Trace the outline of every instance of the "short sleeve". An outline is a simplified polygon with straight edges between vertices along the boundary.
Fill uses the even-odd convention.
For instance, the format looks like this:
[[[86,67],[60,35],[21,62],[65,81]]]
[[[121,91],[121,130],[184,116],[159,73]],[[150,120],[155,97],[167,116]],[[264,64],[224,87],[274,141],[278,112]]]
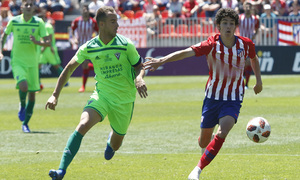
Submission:
[[[255,45],[250,39],[249,42],[250,40],[249,45],[249,58],[251,58],[251,59],[255,58],[256,54],[255,49]]]
[[[134,66],[138,65],[138,64],[140,60],[140,56],[138,52],[132,42],[130,42],[128,43],[127,56],[129,61],[132,66]]]
[[[87,59],[89,59],[89,57],[87,55],[87,51],[86,44],[82,44],[84,45],[80,46],[80,48],[79,48],[74,56],[76,62],[78,62],[80,64]]]
[[[5,34],[10,34],[12,31],[12,26],[13,28],[12,24],[12,20],[10,20],[7,25],[5,29]]]
[[[209,40],[205,40],[207,41],[204,41],[195,45],[192,45],[191,47],[194,51],[196,55],[194,56],[197,56],[208,55],[210,52],[212,48],[213,47],[211,41]]]

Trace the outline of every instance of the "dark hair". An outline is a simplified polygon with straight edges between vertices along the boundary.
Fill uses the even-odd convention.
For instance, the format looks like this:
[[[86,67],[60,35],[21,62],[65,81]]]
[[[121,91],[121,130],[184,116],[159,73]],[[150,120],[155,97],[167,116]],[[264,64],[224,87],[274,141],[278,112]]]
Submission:
[[[89,8],[88,4],[83,5],[82,7],[87,9],[88,11],[89,9]]]
[[[102,7],[97,10],[96,19],[97,23],[99,24],[100,21],[105,21],[105,18],[106,20],[108,14],[111,13],[116,13],[113,7],[109,6],[104,6]]]
[[[233,9],[229,8],[223,8],[219,9],[215,17],[216,21],[216,24],[220,24],[222,19],[226,17],[230,17],[231,18],[235,21],[235,25],[239,25],[239,16]]]

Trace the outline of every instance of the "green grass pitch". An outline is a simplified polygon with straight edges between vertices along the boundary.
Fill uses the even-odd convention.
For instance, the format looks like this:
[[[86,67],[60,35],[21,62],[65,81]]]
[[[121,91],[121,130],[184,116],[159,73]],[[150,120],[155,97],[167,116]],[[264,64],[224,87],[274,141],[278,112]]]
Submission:
[[[201,150],[197,144],[202,104],[207,76],[179,76],[175,77],[145,77],[148,88],[148,99],[137,97],[132,121],[122,147],[110,161],[106,161],[103,156],[110,127],[107,119],[93,127],[84,138],[78,153],[69,167],[65,179],[69,180],[176,180],[187,179],[188,175],[198,162]],[[200,179],[215,180],[295,180],[300,178],[300,90],[300,75],[286,75],[284,76],[262,76],[264,88],[261,94],[255,95],[252,89],[246,90],[245,98],[238,122],[228,136],[221,150],[212,163],[203,170]],[[34,133],[24,134],[21,130],[21,124],[17,116],[19,99],[14,80],[10,79],[1,79],[0,84],[0,180],[48,180],[48,170],[58,168],[62,153],[68,138],[78,124],[81,112],[94,87],[94,80],[90,77],[85,94],[76,92],[81,84],[81,78],[71,78],[69,87],[64,88],[60,97],[56,111],[44,110],[45,103],[52,93],[57,79],[53,78],[42,79],[45,89],[36,95],[36,102],[33,117],[28,125]],[[247,138],[245,130],[247,123],[252,117],[261,116],[267,119],[271,125],[272,130],[269,139],[265,143],[259,144],[252,142]],[[250,85],[253,86],[254,76],[250,80]]]

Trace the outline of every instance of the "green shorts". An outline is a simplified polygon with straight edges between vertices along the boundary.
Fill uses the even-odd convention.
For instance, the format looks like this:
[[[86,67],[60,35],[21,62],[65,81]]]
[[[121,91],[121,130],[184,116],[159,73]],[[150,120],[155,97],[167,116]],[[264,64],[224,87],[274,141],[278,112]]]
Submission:
[[[14,79],[16,80],[17,84],[16,88],[19,89],[19,83],[23,81],[27,81],[28,87],[28,91],[31,92],[39,91],[40,90],[39,79],[39,74],[38,67],[26,67],[18,65],[12,65],[12,70]]]
[[[56,53],[54,54],[52,53],[50,49],[51,48],[47,48],[44,52],[40,54],[40,59],[39,63],[42,64],[46,64],[48,63],[52,65],[56,65],[61,64],[61,61],[59,56],[57,50],[53,51]]]
[[[123,104],[119,104],[109,101],[103,97],[98,95],[97,91],[94,91],[94,92],[90,97],[84,109],[93,109],[98,112],[101,117],[102,117],[102,122],[106,116],[107,115],[111,126],[115,133],[119,134],[120,135],[125,135],[127,132],[127,130],[131,121],[134,107],[134,102],[130,103]]]

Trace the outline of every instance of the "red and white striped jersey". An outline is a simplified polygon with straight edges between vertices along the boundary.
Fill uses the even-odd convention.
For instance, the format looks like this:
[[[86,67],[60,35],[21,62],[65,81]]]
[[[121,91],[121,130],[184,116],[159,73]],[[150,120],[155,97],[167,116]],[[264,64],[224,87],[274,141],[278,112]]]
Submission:
[[[98,33],[99,28],[98,27],[96,20],[90,17],[88,21],[84,21],[81,15],[80,17],[79,17],[77,17],[72,23],[71,27],[73,31],[76,31],[78,42],[79,43],[78,45],[79,47],[86,42],[91,39],[94,32],[97,33]]]
[[[245,15],[246,14],[241,14],[239,18],[240,22],[239,28],[240,34],[240,36],[247,37],[251,39],[252,39],[253,36],[256,30],[258,30],[259,26],[259,21],[257,17],[253,15],[247,18]]]
[[[229,49],[224,46],[220,38],[220,34],[216,34],[215,36],[210,36],[207,40],[195,45],[191,46],[197,56],[206,55],[209,71],[209,78],[207,82],[206,87],[205,94],[207,98],[211,99],[227,101],[242,101],[244,93],[244,87],[243,74],[245,63],[246,58],[249,57],[252,59],[256,56],[254,43],[248,38],[239,36],[236,36],[236,42],[234,46]]]

